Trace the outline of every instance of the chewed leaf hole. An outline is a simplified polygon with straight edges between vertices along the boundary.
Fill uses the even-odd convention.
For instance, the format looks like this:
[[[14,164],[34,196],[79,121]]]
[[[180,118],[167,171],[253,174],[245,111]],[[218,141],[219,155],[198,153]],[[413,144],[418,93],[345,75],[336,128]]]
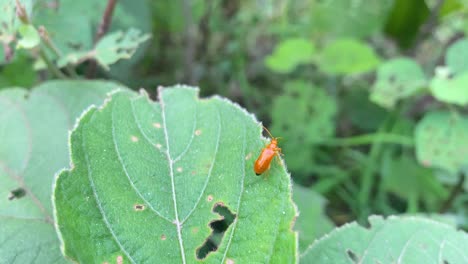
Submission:
[[[197,249],[196,254],[198,259],[201,260],[207,257],[208,254],[217,250],[224,236],[225,232],[228,228],[233,222],[236,216],[236,215],[231,212],[224,204],[220,203],[216,203],[213,208],[213,212],[218,213],[223,219],[213,221],[208,225],[212,228],[212,232],[201,246]]]
[[[355,263],[359,263],[359,258],[353,251],[348,249],[346,252],[349,258]]]
[[[8,199],[8,200],[19,199],[25,196],[26,194],[26,193],[25,189],[21,188],[17,188],[17,189],[11,191],[9,196]]]

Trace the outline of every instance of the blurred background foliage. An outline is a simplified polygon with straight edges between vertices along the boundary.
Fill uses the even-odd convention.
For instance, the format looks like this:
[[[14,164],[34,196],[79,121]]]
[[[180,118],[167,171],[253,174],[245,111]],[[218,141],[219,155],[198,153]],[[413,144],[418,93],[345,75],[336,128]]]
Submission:
[[[61,78],[100,78],[117,80],[136,90],[143,86],[154,97],[156,86],[183,83],[199,86],[203,96],[219,94],[239,103],[263,122],[280,141],[286,163],[295,182],[295,198],[300,210],[313,219],[319,214],[324,224],[319,227],[311,225],[310,221],[300,224],[305,233],[318,236],[329,230],[332,222],[338,225],[357,219],[362,222],[371,214],[442,214],[460,227],[467,228],[468,182],[464,179],[468,166],[468,41],[465,37],[468,27],[468,0],[386,0],[381,1],[341,0],[181,0],[168,1],[118,0],[107,35],[95,38],[107,1],[36,0],[22,1],[28,20],[20,23],[12,17],[4,16],[0,19],[4,26],[0,28],[0,88],[19,86],[29,88],[48,79]],[[16,1],[0,0],[2,7],[14,5]],[[301,250],[312,238],[304,236]],[[312,200],[315,209],[307,208]]]

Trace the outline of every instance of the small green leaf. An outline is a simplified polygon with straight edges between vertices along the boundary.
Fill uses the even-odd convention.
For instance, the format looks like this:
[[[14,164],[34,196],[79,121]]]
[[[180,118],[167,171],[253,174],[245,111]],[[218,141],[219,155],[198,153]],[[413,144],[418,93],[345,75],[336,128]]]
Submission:
[[[302,64],[306,64],[311,63],[315,52],[315,48],[313,43],[309,40],[301,38],[290,38],[292,39],[287,39],[278,44],[272,54],[265,58],[265,62],[267,67],[276,72],[283,73],[287,73],[291,72],[298,66]]]
[[[218,97],[199,99],[197,89],[179,86],[159,90],[159,102],[152,102],[146,95],[123,92],[113,94],[102,107],[90,109],[79,121],[71,136],[71,150],[72,168],[61,172],[57,179],[54,192],[57,226],[62,238],[64,251],[67,256],[80,263],[92,263],[115,262],[120,259],[125,263],[237,263],[268,262],[273,259],[295,263],[296,236],[291,227],[295,214],[291,196],[290,179],[283,165],[275,161],[265,177],[256,176],[253,169],[254,162],[266,142],[261,136],[262,127],[246,111],[226,100]],[[234,219],[222,236],[211,236],[210,223],[220,219],[218,212],[220,206],[234,214]],[[219,244],[214,252],[209,252],[202,262],[197,259],[197,252],[209,237]]]
[[[115,83],[106,82],[74,81],[55,81],[45,83],[29,92],[19,88],[1,90],[0,95],[0,149],[0,239],[0,263],[66,263],[59,249],[60,244],[54,226],[51,198],[55,172],[69,164],[67,141],[68,130],[73,126],[75,120],[85,108],[94,103],[101,103],[109,91],[118,87]]]
[[[301,254],[312,242],[333,229],[334,225],[328,217],[326,216],[325,211],[326,200],[322,196],[308,188],[295,184],[293,187],[293,198],[298,208],[299,216],[296,221],[295,228],[298,232],[299,242],[299,250]]]
[[[444,76],[444,74],[438,74],[431,80],[430,87],[433,96],[439,100],[444,102],[456,104],[464,106],[468,103],[468,94],[467,90],[468,82],[468,72],[467,72],[451,77],[449,76]]]
[[[311,170],[310,166],[303,166],[313,160],[313,147],[315,143],[319,142],[323,139],[333,135],[335,129],[334,118],[337,111],[337,105],[335,99],[327,94],[322,88],[311,85],[308,81],[297,80],[285,83],[285,93],[275,98],[273,103],[272,118],[273,120],[271,129],[275,136],[284,137],[283,153],[290,169],[306,174]]]
[[[428,112],[418,124],[415,131],[416,151],[417,158],[422,165],[432,167],[443,169],[455,175],[466,166],[468,165],[468,134],[465,132],[468,131],[468,118],[449,112]]]
[[[457,41],[451,45],[447,50],[445,61],[446,65],[449,69],[452,74],[456,75],[468,72],[468,39],[464,38]]]
[[[437,209],[438,202],[446,198],[447,192],[443,185],[435,176],[431,169],[421,167],[414,158],[404,155],[397,157],[389,156],[387,152],[383,159],[383,165],[381,170],[382,174],[383,187],[385,191],[392,193],[406,200],[414,199],[425,204],[427,208]]]
[[[399,58],[390,60],[379,66],[377,73],[377,79],[374,84],[372,92],[370,95],[370,99],[374,102],[386,108],[393,108],[396,102],[401,99],[411,96],[426,84],[426,78],[420,66],[414,60],[407,58]]]
[[[355,263],[369,264],[374,263],[431,263],[435,261],[439,263],[462,264],[467,263],[468,255],[466,248],[468,241],[468,235],[462,231],[458,231],[451,226],[427,219],[418,217],[397,217],[393,216],[386,219],[378,216],[370,216],[370,228],[362,227],[355,222],[336,229],[311,245],[301,257],[300,263],[332,263],[336,264]]]
[[[24,49],[30,49],[36,47],[40,42],[40,37],[38,32],[33,25],[29,24],[22,24],[18,29],[18,31],[22,38],[18,40],[17,47],[19,49],[23,48]]]
[[[101,39],[97,44],[94,53],[95,58],[101,66],[108,70],[110,65],[116,62],[121,59],[129,59],[133,55],[140,44],[144,42],[150,38],[150,34],[141,34],[140,30],[131,29],[125,33],[121,31],[115,32],[108,35]]]
[[[321,51],[317,62],[320,69],[325,73],[333,75],[346,74],[361,74],[372,70],[377,67],[380,61],[373,49],[367,44],[361,41],[354,39],[340,39],[328,45]]]

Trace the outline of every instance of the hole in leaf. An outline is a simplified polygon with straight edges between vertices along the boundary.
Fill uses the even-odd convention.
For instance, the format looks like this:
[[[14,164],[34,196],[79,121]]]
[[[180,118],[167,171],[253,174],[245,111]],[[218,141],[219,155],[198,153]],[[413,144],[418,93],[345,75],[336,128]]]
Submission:
[[[12,190],[10,193],[10,197],[9,195],[8,200],[19,199],[25,196],[26,194],[26,193],[25,189],[21,188],[16,188],[18,189]]]
[[[236,215],[231,212],[224,204],[220,203],[216,203],[213,208],[213,212],[217,213],[223,218],[221,219],[210,222],[209,226],[212,228],[212,232],[202,245],[196,250],[197,259],[201,260],[207,257],[208,254],[217,250],[224,236],[225,232],[228,228],[233,222],[236,216]]]
[[[346,252],[349,258],[355,263],[359,263],[359,257],[352,251],[348,249]]]

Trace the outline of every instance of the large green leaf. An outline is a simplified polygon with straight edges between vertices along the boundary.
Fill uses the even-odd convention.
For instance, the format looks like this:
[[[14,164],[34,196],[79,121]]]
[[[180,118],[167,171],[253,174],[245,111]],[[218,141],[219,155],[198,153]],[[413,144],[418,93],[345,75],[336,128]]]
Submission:
[[[379,66],[377,73],[377,79],[373,86],[373,89],[370,98],[372,101],[386,108],[393,108],[396,102],[400,99],[408,97],[412,95],[420,89],[426,84],[426,79],[423,71],[416,61],[408,58],[396,58],[385,62],[385,63]]]
[[[416,147],[416,152],[419,162],[425,166],[428,166],[443,169],[454,175],[465,168],[468,164],[468,134],[465,132],[468,131],[468,118],[451,112],[429,112],[418,124],[415,131]]]
[[[71,81],[57,81],[45,83],[29,92],[20,88],[5,89],[0,92],[0,173],[0,249],[0,263],[64,263],[59,248],[59,241],[55,232],[51,199],[54,173],[69,164],[67,141],[68,132],[81,112],[91,104],[101,102],[109,91],[116,88],[116,84],[105,82]]]
[[[386,220],[377,216],[371,216],[369,220],[371,227],[367,228],[360,226],[356,223],[352,223],[339,228],[312,244],[301,257],[301,263],[328,263],[341,264],[356,263],[369,264],[380,263],[384,264],[395,263],[440,263],[463,264],[468,262],[468,235],[448,225],[424,218],[412,217],[390,217]]]
[[[261,136],[261,127],[252,116],[227,100],[216,97],[198,100],[196,88],[180,87],[159,89],[159,103],[151,102],[146,95],[136,95],[124,92],[116,93],[100,108],[91,108],[81,119],[71,135],[71,169],[62,171],[56,181],[54,196],[57,225],[62,238],[64,251],[67,256],[81,263],[97,263],[121,261],[125,263],[197,263],[197,252],[211,234],[210,223],[221,219],[217,212],[221,206],[236,216],[220,240],[217,250],[208,254],[203,262],[210,263],[262,263],[272,261],[286,263],[295,261],[295,233],[290,230],[295,213],[291,198],[290,179],[283,166],[275,159],[268,174],[263,177],[256,176],[253,170],[254,161],[266,142]]]
[[[331,75],[346,74],[358,74],[367,72],[377,67],[380,62],[379,58],[370,45],[355,39],[339,39],[324,47],[324,48],[319,55],[317,61],[319,68],[324,72]]]
[[[293,197],[294,201],[297,205],[299,212],[299,216],[294,227],[298,231],[299,241],[299,251],[303,252],[312,242],[333,229],[334,225],[332,221],[326,216],[325,211],[326,200],[319,194],[309,189],[296,184],[293,187]]]

